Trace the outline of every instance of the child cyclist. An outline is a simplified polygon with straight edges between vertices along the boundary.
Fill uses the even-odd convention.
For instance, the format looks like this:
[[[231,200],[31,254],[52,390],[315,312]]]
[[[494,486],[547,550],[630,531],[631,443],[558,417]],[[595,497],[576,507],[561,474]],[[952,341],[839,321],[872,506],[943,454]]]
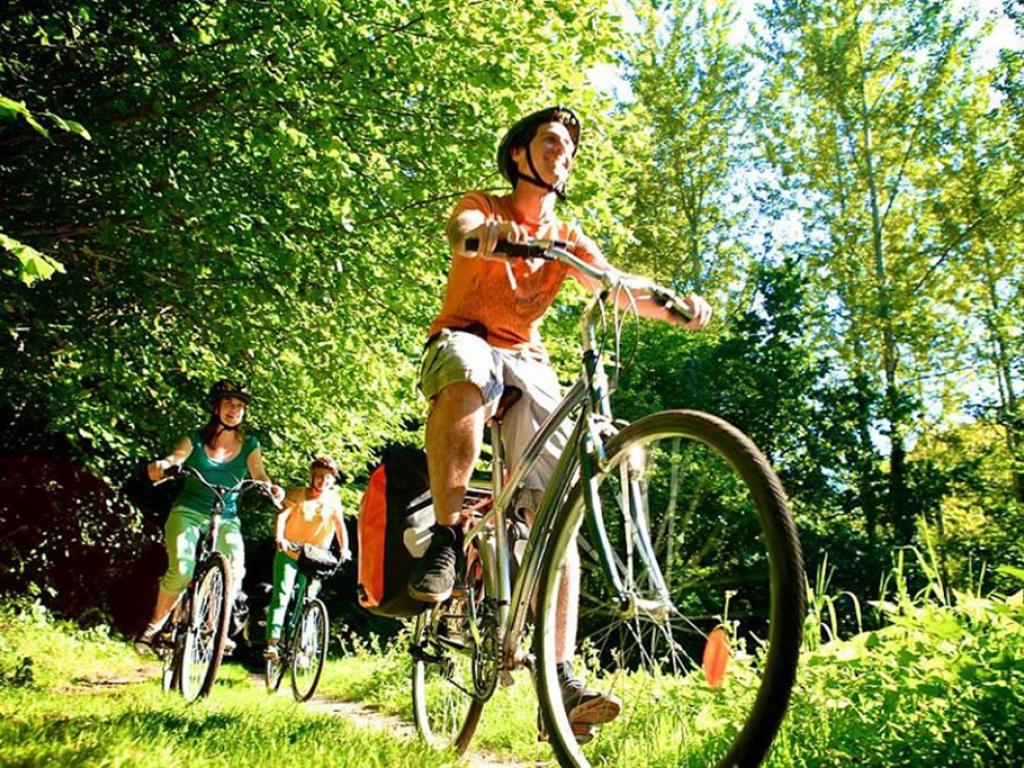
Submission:
[[[282,512],[276,518],[275,541],[277,549],[273,567],[273,589],[268,613],[266,658],[274,661],[278,660],[278,644],[288,605],[294,590],[298,569],[299,554],[294,545],[310,544],[322,548],[329,547],[332,536],[336,536],[340,546],[342,562],[351,559],[341,502],[334,488],[338,473],[335,462],[329,457],[321,456],[312,461],[309,487],[290,488],[286,494]]]

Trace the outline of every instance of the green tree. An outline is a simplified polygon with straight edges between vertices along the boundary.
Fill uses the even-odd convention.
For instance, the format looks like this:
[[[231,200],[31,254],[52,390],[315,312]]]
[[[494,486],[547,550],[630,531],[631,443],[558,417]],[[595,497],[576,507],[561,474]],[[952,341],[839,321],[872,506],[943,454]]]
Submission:
[[[743,278],[749,265],[743,227],[742,188],[737,179],[745,169],[750,147],[745,130],[748,109],[747,82],[750,65],[740,44],[731,42],[739,11],[736,3],[707,0],[678,0],[644,13],[644,27],[631,62],[633,73],[630,79],[636,99],[631,111],[643,143],[635,149],[629,178],[635,190],[634,219],[636,241],[640,247],[631,262],[646,272],[724,299],[730,285]]]
[[[38,280],[46,280],[56,272],[64,272],[64,267],[60,262],[6,235],[0,230],[0,247],[13,255],[18,262],[17,271],[4,270],[13,274],[26,285],[30,286]],[[24,103],[15,101],[0,94],[0,119],[17,121],[22,120],[34,129],[39,135],[49,139],[51,134],[28,109]],[[86,129],[77,123],[49,113],[48,117],[61,129],[75,133],[87,139],[91,138]]]
[[[0,21],[2,90],[50,111],[79,116],[94,135],[90,152],[68,141],[45,145],[30,127],[4,127],[0,142],[9,149],[0,204],[3,231],[65,263],[68,272],[50,281],[46,300],[23,290],[11,291],[4,308],[8,332],[0,343],[4,364],[0,385],[8,432],[24,431],[38,417],[48,429],[67,435],[95,466],[164,449],[175,434],[196,422],[207,381],[226,372],[247,379],[258,396],[252,415],[264,435],[272,471],[300,477],[309,450],[336,452],[349,472],[359,472],[371,451],[421,415],[423,405],[412,384],[424,330],[439,302],[447,259],[442,222],[459,194],[467,188],[501,186],[492,158],[498,132],[525,109],[552,101],[572,102],[588,119],[588,132],[573,196],[579,212],[600,207],[605,106],[586,82],[585,74],[621,36],[616,18],[604,13],[581,15],[570,2],[463,4],[438,0],[423,5],[305,1],[282,6],[220,2],[159,3],[139,0],[115,5],[81,2],[72,13],[38,8]]]
[[[944,175],[952,158],[945,151],[946,127],[959,116],[960,96],[971,81],[968,63],[978,41],[966,32],[970,17],[959,17],[941,3],[869,5],[845,1],[834,3],[806,2],[760,7],[766,33],[758,40],[764,75],[758,130],[762,151],[780,175],[778,194],[801,216],[802,240],[794,244],[824,305],[834,309],[825,333],[845,362],[853,381],[878,380],[881,391],[880,429],[889,446],[883,521],[868,489],[861,494],[869,532],[885,521],[899,542],[911,540],[915,523],[907,505],[906,440],[920,406],[922,378],[944,369],[962,334],[948,305],[957,277],[948,267],[948,255],[963,243],[963,227],[950,226],[940,213]],[[858,417],[865,442],[877,426],[867,406]]]

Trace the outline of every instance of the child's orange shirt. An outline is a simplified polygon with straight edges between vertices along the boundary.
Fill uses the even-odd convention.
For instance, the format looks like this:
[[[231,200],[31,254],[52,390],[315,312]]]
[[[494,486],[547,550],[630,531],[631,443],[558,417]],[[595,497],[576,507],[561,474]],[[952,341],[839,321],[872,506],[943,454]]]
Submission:
[[[284,500],[284,507],[289,513],[285,523],[284,538],[295,543],[312,545],[325,548],[329,547],[335,531],[335,519],[343,526],[343,512],[341,502],[337,494],[331,491],[326,491],[317,499],[307,499],[305,487],[289,489]],[[298,559],[298,552],[286,551],[287,555],[293,559]]]

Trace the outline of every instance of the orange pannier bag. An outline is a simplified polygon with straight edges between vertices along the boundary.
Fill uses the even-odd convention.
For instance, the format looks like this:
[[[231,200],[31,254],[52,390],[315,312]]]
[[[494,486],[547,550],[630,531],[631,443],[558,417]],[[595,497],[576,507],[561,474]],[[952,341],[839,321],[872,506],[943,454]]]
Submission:
[[[371,473],[369,483],[361,501],[357,527],[359,552],[357,593],[360,605],[378,615],[402,618],[418,614],[427,605],[408,596],[407,586],[414,560],[423,556],[429,543],[434,518],[425,453],[418,448],[396,445],[386,448],[381,462]]]

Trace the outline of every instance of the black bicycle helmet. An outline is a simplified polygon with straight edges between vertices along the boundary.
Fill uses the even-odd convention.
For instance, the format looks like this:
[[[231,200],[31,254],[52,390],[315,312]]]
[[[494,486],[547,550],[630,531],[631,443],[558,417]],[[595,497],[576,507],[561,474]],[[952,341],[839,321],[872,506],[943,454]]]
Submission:
[[[333,476],[337,477],[339,473],[339,470],[334,460],[327,456],[318,456],[312,461],[310,468],[311,472],[317,469],[327,469]]]
[[[559,122],[566,126],[573,141],[573,156],[578,151],[581,128],[581,122],[575,113],[566,106],[557,105],[533,113],[521,119],[510,128],[501,141],[497,154],[497,161],[500,172],[514,187],[519,179],[556,193],[561,199],[565,199],[564,185],[553,186],[543,180],[534,165],[529,146],[539,126],[549,122]],[[512,157],[512,149],[517,147],[525,148],[527,152],[527,161],[533,177],[521,174]]]
[[[251,394],[246,386],[236,381],[228,379],[220,379],[211,386],[208,393],[208,399],[210,407],[215,411],[219,402],[226,398],[232,397],[242,400],[247,406],[252,398]]]

